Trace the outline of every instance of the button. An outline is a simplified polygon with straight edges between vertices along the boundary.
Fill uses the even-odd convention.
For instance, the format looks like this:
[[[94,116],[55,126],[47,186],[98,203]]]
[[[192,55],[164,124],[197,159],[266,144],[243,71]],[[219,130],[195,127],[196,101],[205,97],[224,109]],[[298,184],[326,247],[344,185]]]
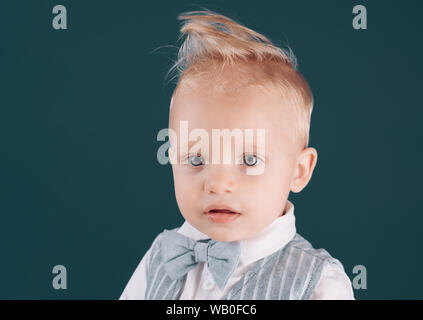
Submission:
[[[213,280],[210,279],[206,279],[208,280],[205,280],[203,284],[203,288],[207,290],[210,290],[214,288],[214,284]]]
[[[213,289],[215,286],[214,280],[210,272],[206,266],[205,267],[203,271],[203,276],[204,282],[203,280],[203,285],[202,285],[204,289],[209,290]]]

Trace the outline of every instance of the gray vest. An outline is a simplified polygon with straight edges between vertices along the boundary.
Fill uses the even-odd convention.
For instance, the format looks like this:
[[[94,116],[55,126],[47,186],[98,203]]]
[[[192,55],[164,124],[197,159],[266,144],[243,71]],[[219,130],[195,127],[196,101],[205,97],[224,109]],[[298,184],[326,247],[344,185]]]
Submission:
[[[333,257],[324,249],[314,249],[310,243],[297,233],[289,243],[274,253],[255,262],[252,266],[222,299],[227,300],[291,300],[310,299],[319,279],[325,263],[337,264],[343,269],[341,262]],[[159,234],[152,244],[148,266],[147,284],[145,296],[145,300],[178,300],[180,295],[182,286],[187,275],[174,281],[168,277],[164,269],[160,249],[161,234]]]

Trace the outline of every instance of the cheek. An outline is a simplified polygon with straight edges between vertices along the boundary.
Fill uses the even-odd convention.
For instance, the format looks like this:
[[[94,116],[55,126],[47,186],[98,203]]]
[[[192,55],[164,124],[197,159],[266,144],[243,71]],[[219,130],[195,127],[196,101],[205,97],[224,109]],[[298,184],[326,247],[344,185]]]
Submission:
[[[174,186],[176,199],[182,211],[190,208],[196,201],[201,191],[201,184],[195,176],[191,174],[187,173],[186,168],[182,168],[177,165],[173,165],[172,169],[173,169]]]
[[[177,198],[179,198],[189,191],[189,189],[190,185],[185,182],[189,179],[188,178],[184,172],[178,165],[174,165],[173,168],[173,175],[174,181],[175,191]]]
[[[241,188],[243,194],[246,195],[245,200],[253,207],[266,205],[267,206],[271,206],[273,205],[278,206],[283,199],[289,194],[291,174],[289,170],[284,170],[284,166],[273,168],[269,166],[265,172],[258,176],[245,176]]]

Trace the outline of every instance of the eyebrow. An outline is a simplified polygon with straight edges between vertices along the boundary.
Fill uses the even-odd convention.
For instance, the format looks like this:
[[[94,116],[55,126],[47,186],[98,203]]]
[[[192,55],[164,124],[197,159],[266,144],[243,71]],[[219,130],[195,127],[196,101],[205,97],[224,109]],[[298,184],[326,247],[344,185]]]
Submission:
[[[270,152],[266,146],[259,148],[257,145],[257,143],[252,143],[254,144],[248,143],[247,145],[244,141],[243,146],[243,151],[246,152],[256,152],[258,153],[263,152],[265,153]],[[188,148],[186,149],[187,144],[186,143],[180,146],[178,151],[182,150],[183,151],[187,150],[187,152],[190,153],[190,149],[194,146],[193,145],[199,142],[198,140],[194,141],[189,141],[188,146]],[[213,149],[212,144],[211,146],[209,142],[209,149]]]
[[[180,145],[179,148],[179,149],[183,149],[184,150],[187,146],[188,148],[188,152],[194,144],[198,143],[201,139],[196,139],[198,140],[192,140],[194,141],[190,140],[188,143],[188,145],[185,143]]]
[[[244,141],[244,147],[249,146],[249,147],[253,147],[253,149],[259,149],[256,142],[250,143],[245,143]],[[262,149],[264,148],[259,148]]]

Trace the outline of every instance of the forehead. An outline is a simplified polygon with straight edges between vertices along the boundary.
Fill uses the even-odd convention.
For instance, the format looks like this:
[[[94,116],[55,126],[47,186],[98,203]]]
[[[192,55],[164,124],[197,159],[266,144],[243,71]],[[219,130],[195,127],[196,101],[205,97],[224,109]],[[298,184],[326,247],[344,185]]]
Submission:
[[[266,139],[273,137],[287,136],[292,138],[294,126],[294,114],[293,107],[288,100],[282,98],[276,89],[250,85],[230,89],[232,90],[221,90],[217,89],[211,85],[203,84],[197,84],[193,86],[182,85],[174,97],[170,117],[170,127],[178,131],[180,121],[188,121],[189,129],[201,128],[211,132],[212,129],[222,129],[227,128],[232,130],[238,128],[242,130],[247,129],[266,129]]]

